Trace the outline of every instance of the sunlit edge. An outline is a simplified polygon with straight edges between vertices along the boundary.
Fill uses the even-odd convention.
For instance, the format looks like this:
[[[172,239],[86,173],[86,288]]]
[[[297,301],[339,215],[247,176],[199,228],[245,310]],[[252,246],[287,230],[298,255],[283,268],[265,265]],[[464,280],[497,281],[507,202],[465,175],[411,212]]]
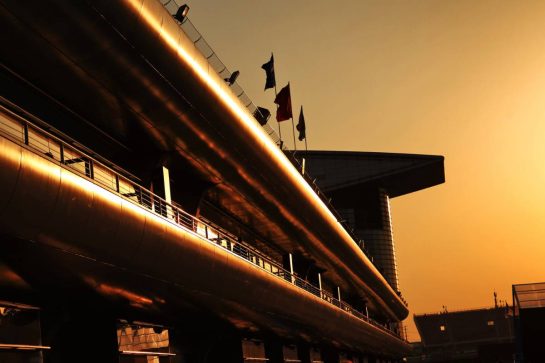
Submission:
[[[141,14],[143,18],[154,31],[164,40],[166,44],[176,52],[182,60],[190,66],[197,75],[221,101],[226,107],[238,117],[251,132],[258,136],[261,141],[266,145],[267,150],[273,154],[277,161],[281,163],[285,170],[289,172],[289,176],[299,185],[303,187],[305,192],[320,206],[330,219],[337,223],[337,228],[343,233],[345,238],[355,243],[348,233],[330,210],[304,179],[279,148],[269,137],[249,114],[247,110],[231,92],[224,89],[224,83],[215,72],[211,75],[207,70],[203,68],[190,52],[182,47],[169,32],[162,28],[163,22],[159,22],[147,9],[142,6],[142,1],[132,0],[126,0],[135,11]],[[165,9],[163,9],[170,21],[174,21]],[[178,27],[180,34],[187,37],[182,30]],[[206,61],[203,56],[203,62],[208,62]]]

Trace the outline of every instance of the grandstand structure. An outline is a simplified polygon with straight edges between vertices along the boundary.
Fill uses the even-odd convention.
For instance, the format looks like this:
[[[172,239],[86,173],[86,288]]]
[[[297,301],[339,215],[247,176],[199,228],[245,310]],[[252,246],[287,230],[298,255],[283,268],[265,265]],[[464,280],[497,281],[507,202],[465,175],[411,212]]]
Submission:
[[[140,363],[233,362],[371,363],[400,362],[411,351],[399,325],[408,315],[408,306],[399,291],[388,199],[444,182],[443,158],[439,156],[344,154],[346,170],[324,168],[316,182],[299,161],[303,159],[319,173],[318,152],[300,156],[284,148],[270,127],[262,127],[255,106],[215,54],[187,18],[187,7],[172,0],[140,0],[32,1],[0,0],[0,91],[0,361],[42,363]],[[342,180],[330,188],[326,180]],[[357,174],[342,174],[352,168]]]

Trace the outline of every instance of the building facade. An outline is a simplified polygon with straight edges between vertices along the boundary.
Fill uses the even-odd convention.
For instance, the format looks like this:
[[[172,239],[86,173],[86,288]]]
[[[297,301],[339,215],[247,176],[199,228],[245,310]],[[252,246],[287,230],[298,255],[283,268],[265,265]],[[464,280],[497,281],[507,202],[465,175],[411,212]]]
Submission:
[[[255,120],[255,107],[235,82],[225,82],[233,74],[218,66],[219,57],[210,51],[175,1],[140,0],[67,2],[62,0],[25,2],[0,0],[1,53],[0,144],[0,259],[0,360],[32,362],[325,362],[398,362],[410,349],[396,325],[408,315],[407,305],[393,286],[395,277],[386,267],[381,273],[343,225],[321,191],[306,180],[292,154],[280,148],[274,135]],[[387,225],[387,188],[379,211],[385,230],[376,240],[392,241]],[[381,259],[394,256],[392,242]]]

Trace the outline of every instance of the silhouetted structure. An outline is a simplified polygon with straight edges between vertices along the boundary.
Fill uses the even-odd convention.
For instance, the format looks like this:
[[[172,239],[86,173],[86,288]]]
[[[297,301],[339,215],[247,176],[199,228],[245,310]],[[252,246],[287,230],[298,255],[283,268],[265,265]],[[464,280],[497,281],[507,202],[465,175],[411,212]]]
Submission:
[[[73,362],[290,362],[319,363],[399,361],[410,349],[396,325],[408,315],[407,305],[396,290],[390,264],[384,264],[389,283],[341,224],[329,202],[315,186],[308,183],[284,153],[271,129],[258,123],[260,112],[194,27],[175,1],[139,0],[31,1],[0,0],[0,33],[2,37],[0,73],[0,299],[1,325],[0,358],[46,363]],[[381,200],[367,209],[387,223],[387,187],[377,196]],[[442,173],[442,158],[436,160],[438,173]],[[383,237],[391,244],[389,229]],[[385,255],[393,257],[393,246]]]
[[[345,225],[353,232],[361,247],[367,252],[393,289],[399,292],[396,261],[390,209],[390,199],[440,184],[444,182],[444,158],[440,156],[390,153],[334,151],[310,151],[297,153],[300,157],[305,158],[306,169],[340,214]]]
[[[527,284],[518,284],[512,286],[513,296],[514,319],[515,325],[517,354],[516,363],[534,363],[543,362],[545,355],[545,346],[544,342],[545,336],[545,283],[531,283]]]
[[[449,312],[447,311],[431,314],[415,315],[414,320],[421,338],[421,349],[419,353],[412,356],[409,362],[468,362],[483,363],[512,362],[514,354],[514,335],[512,311],[509,306],[497,306],[492,308],[487,308]]]

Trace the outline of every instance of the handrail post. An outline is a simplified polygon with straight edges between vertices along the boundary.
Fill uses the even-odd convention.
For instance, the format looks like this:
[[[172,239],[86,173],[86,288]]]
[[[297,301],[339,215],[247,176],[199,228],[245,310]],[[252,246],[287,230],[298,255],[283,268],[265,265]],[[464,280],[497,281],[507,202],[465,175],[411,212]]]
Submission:
[[[63,165],[65,161],[64,158],[64,145],[62,142],[58,145],[60,145],[60,161]]]
[[[289,261],[290,269],[291,283],[294,284],[295,284],[294,268],[293,263],[293,258],[291,253],[289,253]]]

